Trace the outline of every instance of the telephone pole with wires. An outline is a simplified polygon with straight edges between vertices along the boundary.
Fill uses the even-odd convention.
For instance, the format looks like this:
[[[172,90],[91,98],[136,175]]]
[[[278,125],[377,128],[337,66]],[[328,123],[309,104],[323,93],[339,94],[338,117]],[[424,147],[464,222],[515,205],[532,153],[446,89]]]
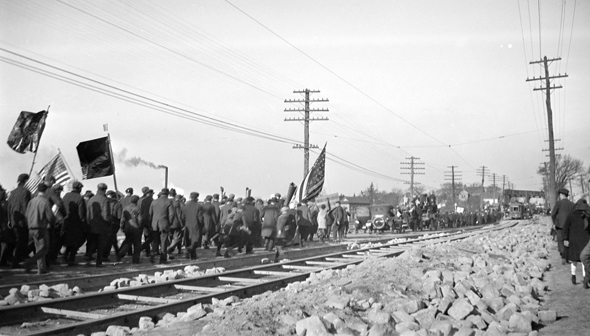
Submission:
[[[311,121],[326,121],[330,119],[324,117],[314,118],[310,118],[310,112],[329,112],[329,110],[325,108],[310,109],[310,103],[321,102],[329,102],[329,99],[310,99],[310,94],[317,93],[321,91],[305,89],[306,90],[301,90],[293,91],[293,93],[304,93],[304,99],[285,99],[285,103],[304,103],[304,108],[286,108],[283,112],[304,112],[303,118],[285,118],[284,121],[304,121],[304,145],[302,146],[298,144],[292,147],[296,149],[304,149],[304,169],[303,178],[305,178],[309,170],[309,148],[320,148],[316,145],[309,145],[309,126]]]
[[[545,86],[532,89],[535,91],[545,91],[549,139],[549,185],[549,189],[548,193],[550,206],[552,208],[556,201],[556,186],[555,175],[556,167],[555,142],[553,128],[551,101],[551,89],[560,89],[562,86],[551,85],[551,80],[559,78],[568,77],[568,74],[559,74],[555,76],[550,76],[548,67],[550,62],[562,60],[559,58],[548,59],[545,55],[542,60],[529,62],[529,64],[539,64],[544,67],[545,75],[544,77],[540,76],[539,77],[527,78],[526,81],[535,81],[537,80],[545,82]]]
[[[483,200],[485,189],[484,185],[486,176],[489,176],[489,169],[486,169],[489,167],[484,166],[480,166],[482,167],[478,169],[477,174],[481,174],[482,178],[482,183],[480,201],[480,210],[483,210]]]
[[[411,200],[414,196],[414,185],[417,184],[421,184],[417,182],[414,182],[414,175],[424,175],[424,173],[422,172],[418,172],[415,170],[423,170],[426,168],[420,167],[415,167],[418,165],[424,165],[424,163],[422,162],[415,162],[421,158],[411,156],[411,157],[405,159],[410,160],[410,162],[401,162],[402,165],[409,165],[408,167],[404,166],[400,168],[403,169],[410,170],[410,172],[403,172],[400,174],[409,174],[410,176],[410,198]],[[408,184],[408,182],[404,183]]]
[[[462,173],[459,171],[455,171],[455,168],[459,167],[457,166],[448,166],[448,168],[451,168],[451,172],[446,171],[444,172],[445,176],[445,180],[449,181],[449,177],[452,184],[452,195],[453,209],[455,209],[456,203],[456,198],[455,181],[457,180],[461,180],[462,175],[456,175]]]

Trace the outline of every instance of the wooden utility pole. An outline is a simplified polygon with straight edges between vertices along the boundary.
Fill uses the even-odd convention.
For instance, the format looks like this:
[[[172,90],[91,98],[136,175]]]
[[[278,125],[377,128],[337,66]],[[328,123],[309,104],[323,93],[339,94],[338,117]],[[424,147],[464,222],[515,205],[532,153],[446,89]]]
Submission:
[[[411,162],[401,162],[402,165],[409,165],[409,167],[402,166],[401,169],[406,169],[411,171],[409,172],[403,172],[400,174],[409,174],[410,176],[410,198],[414,198],[414,185],[419,183],[414,181],[414,175],[422,175],[425,173],[421,172],[416,172],[416,170],[424,170],[424,168],[422,167],[416,167],[416,165],[424,165],[424,163],[422,162],[417,162],[414,160],[419,160],[420,158],[411,156],[413,157],[405,158]],[[408,181],[404,183],[408,184]]]
[[[549,198],[550,206],[552,209],[556,201],[556,184],[555,177],[556,163],[554,141],[554,137],[552,117],[551,101],[550,97],[551,93],[551,89],[559,89],[563,86],[551,86],[551,79],[567,77],[569,76],[567,74],[554,76],[549,76],[549,71],[548,67],[550,62],[562,60],[560,58],[548,59],[545,55],[542,60],[529,62],[529,64],[541,64],[544,68],[545,76],[534,77],[530,80],[528,77],[526,81],[534,81],[536,80],[545,81],[545,87],[534,88],[533,91],[543,90],[545,91],[546,99],[546,105],[548,125],[549,143],[549,159],[550,157],[549,166]]]
[[[480,201],[480,210],[483,210],[483,198],[485,190],[484,186],[486,174],[487,174],[489,174],[489,169],[486,173],[486,168],[489,168],[485,166],[482,166],[478,171],[477,173],[482,175],[482,183]]]
[[[303,178],[305,178],[309,170],[309,148],[318,148],[318,145],[309,145],[309,125],[311,121],[326,121],[330,119],[324,117],[316,118],[310,118],[310,112],[329,112],[329,109],[310,109],[310,103],[319,102],[328,102],[328,99],[310,99],[310,94],[314,93],[318,93],[321,91],[305,89],[306,90],[301,90],[293,91],[293,93],[304,93],[304,99],[285,99],[285,103],[304,103],[304,108],[291,108],[283,110],[286,112],[304,112],[303,118],[285,118],[284,121],[304,121],[304,145],[302,146],[298,144],[292,147],[296,149],[304,149],[304,169]]]
[[[451,168],[450,176],[446,175],[445,176],[445,180],[449,180],[449,176],[451,181],[452,187],[452,195],[453,209],[455,209],[456,203],[456,198],[455,179],[459,180],[461,179],[461,175],[455,175],[461,173],[461,172],[456,171],[453,169],[458,167],[459,166],[448,166],[448,168]],[[443,173],[447,174],[450,172],[446,171]]]

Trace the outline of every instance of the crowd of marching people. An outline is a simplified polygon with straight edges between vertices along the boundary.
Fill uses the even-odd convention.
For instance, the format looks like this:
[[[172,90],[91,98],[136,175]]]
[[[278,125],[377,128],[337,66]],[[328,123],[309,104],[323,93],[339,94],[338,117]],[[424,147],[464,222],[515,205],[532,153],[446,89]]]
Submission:
[[[142,252],[152,262],[166,263],[177,254],[185,253],[186,259],[197,260],[197,250],[216,248],[216,255],[229,258],[236,253],[252,254],[254,247],[263,247],[268,251],[274,251],[278,259],[284,247],[313,241],[314,235],[323,242],[333,234],[335,240],[341,242],[348,227],[348,214],[337,201],[333,207],[325,204],[319,205],[303,200],[300,204],[288,203],[277,193],[266,200],[250,198],[237,198],[233,195],[208,195],[200,202],[198,192],[191,192],[188,200],[173,189],[163,188],[154,198],[154,191],[148,187],[141,188],[141,196],[135,195],[133,188],[127,188],[122,198],[103,183],[98,184],[95,193],[89,190],[82,194],[83,184],[77,181],[71,182],[71,191],[63,195],[63,186],[56,184],[53,176],[45,176],[33,194],[25,186],[29,178],[29,174],[20,174],[17,180],[18,186],[8,194],[0,186],[0,267],[24,268],[28,272],[36,263],[38,274],[46,273],[51,265],[62,263],[75,267],[77,253],[86,244],[84,258],[90,263],[94,259],[96,267],[104,267],[103,263],[113,257],[118,261],[130,255],[132,263],[139,263]],[[122,231],[126,239],[119,245],[117,235]]]

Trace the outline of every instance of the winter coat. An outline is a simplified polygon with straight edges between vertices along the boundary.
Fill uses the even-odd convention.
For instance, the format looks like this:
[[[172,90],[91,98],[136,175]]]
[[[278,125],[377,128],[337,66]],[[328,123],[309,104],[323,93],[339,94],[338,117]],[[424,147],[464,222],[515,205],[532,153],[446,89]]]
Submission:
[[[563,229],[563,239],[569,241],[569,245],[567,248],[567,260],[574,261],[580,261],[580,256],[581,252],[590,240],[590,225],[588,225],[584,222],[590,220],[590,209],[586,203],[578,202],[577,201],[575,210],[566,217]]]
[[[280,214],[280,210],[274,205],[269,205],[264,207],[261,213],[261,217],[263,218],[261,235],[262,237],[275,238],[277,231],[277,220]]]
[[[66,214],[62,228],[62,232],[65,246],[80,248],[86,240],[89,229],[87,222],[87,211],[85,199],[80,194],[80,192],[73,191],[65,194],[63,201],[62,199],[66,212]]]

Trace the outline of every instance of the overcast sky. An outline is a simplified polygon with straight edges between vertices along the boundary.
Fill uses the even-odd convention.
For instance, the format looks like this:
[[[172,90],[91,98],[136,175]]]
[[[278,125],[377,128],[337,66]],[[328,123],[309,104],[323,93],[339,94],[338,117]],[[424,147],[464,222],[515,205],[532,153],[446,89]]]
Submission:
[[[536,168],[547,159],[547,122],[544,94],[533,90],[540,82],[525,82],[526,78],[540,75],[540,66],[527,64],[544,56],[563,59],[550,65],[550,74],[568,73],[569,77],[552,82],[564,87],[552,93],[556,147],[590,165],[588,78],[590,74],[590,3],[586,1],[437,1],[276,1],[155,1],[0,1],[0,138],[6,139],[20,111],[41,111],[51,105],[35,167],[37,171],[61,149],[76,178],[82,178],[76,147],[79,142],[107,135],[102,124],[108,124],[117,163],[116,169],[118,188],[149,186],[157,191],[164,185],[164,170],[126,164],[133,157],[169,168],[169,184],[185,192],[216,193],[222,185],[228,193],[243,195],[248,186],[256,197],[276,192],[285,193],[290,182],[299,183],[303,176],[303,150],[291,148],[303,142],[303,123],[283,119],[302,115],[283,110],[302,106],[283,102],[287,99],[302,99],[294,90],[319,90],[311,98],[330,100],[310,106],[330,112],[312,113],[312,117],[328,117],[329,121],[312,121],[309,142],[320,147],[327,143],[325,192],[352,195],[374,183],[380,190],[405,189],[410,177],[401,168],[410,156],[419,157],[425,169],[414,179],[430,189],[440,187],[450,166],[458,166],[464,183],[482,182],[476,171],[481,165],[496,175],[496,184],[501,184],[503,174],[518,189],[539,190],[543,187]],[[33,153],[18,154],[5,145],[0,147],[0,183],[11,190],[19,173],[30,171]],[[114,188],[111,177],[84,181],[85,188],[94,190],[100,181]],[[310,153],[311,167],[320,150]]]

